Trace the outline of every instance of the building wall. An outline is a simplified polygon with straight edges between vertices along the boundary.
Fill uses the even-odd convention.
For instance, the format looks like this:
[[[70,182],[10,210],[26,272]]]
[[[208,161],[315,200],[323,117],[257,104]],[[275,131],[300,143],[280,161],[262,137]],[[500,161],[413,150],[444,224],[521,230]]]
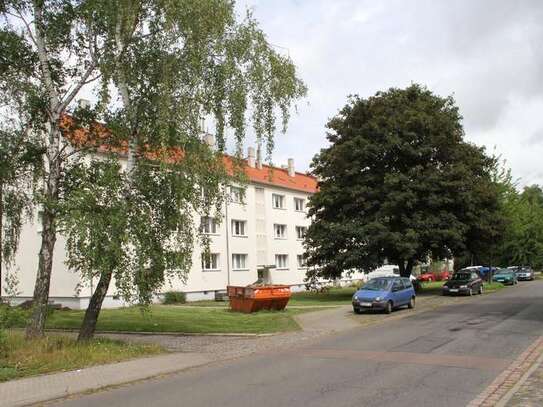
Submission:
[[[302,198],[306,204],[309,193],[255,183],[246,184],[244,203],[229,202],[221,211],[222,222],[217,226],[217,233],[210,235],[210,253],[219,253],[219,263],[216,271],[203,271],[201,264],[202,246],[196,245],[192,258],[193,266],[185,282],[178,278],[174,278],[166,284],[163,291],[174,290],[187,292],[187,300],[213,299],[216,291],[225,290],[227,285],[235,285],[244,286],[258,281],[258,267],[275,265],[275,254],[286,254],[288,258],[288,266],[283,269],[270,269],[269,276],[273,284],[303,285],[306,269],[298,267],[297,255],[303,253],[302,241],[296,237],[296,226],[309,226],[306,212],[295,211],[294,198]],[[59,234],[56,244],[50,294],[51,300],[75,309],[86,308],[94,282],[82,281],[80,275],[66,266],[65,239]],[[32,298],[38,262],[38,255],[41,242],[40,223],[36,217],[34,222],[28,223],[23,227],[20,248],[16,258],[16,267],[12,270],[18,273],[20,294],[15,302],[21,302]],[[115,282],[113,280],[103,307],[111,307],[124,305],[115,295]],[[247,255],[247,264],[244,270],[234,270],[231,255],[235,253]],[[232,220],[246,221],[246,237],[233,236]],[[285,239],[279,239],[274,236],[274,224],[287,224],[287,233]],[[285,209],[276,209],[272,207],[272,194],[278,194],[284,197]],[[259,204],[258,216],[256,199],[259,189],[263,200]],[[194,222],[199,222],[199,217],[196,213]],[[257,245],[257,233],[260,239]],[[79,285],[79,292],[75,291]]]

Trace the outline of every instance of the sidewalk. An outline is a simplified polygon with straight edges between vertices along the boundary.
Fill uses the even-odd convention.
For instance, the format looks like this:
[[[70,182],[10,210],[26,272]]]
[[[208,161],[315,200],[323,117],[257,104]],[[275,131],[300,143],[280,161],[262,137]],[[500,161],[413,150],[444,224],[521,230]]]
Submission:
[[[175,372],[209,363],[214,360],[209,355],[194,353],[175,353],[111,364],[96,366],[73,371],[38,376],[6,382],[0,384],[0,407],[22,406],[63,397],[70,395],[98,389],[108,386],[113,386]]]
[[[538,407],[543,406],[543,336],[535,341],[501,374],[476,398],[467,407]]]

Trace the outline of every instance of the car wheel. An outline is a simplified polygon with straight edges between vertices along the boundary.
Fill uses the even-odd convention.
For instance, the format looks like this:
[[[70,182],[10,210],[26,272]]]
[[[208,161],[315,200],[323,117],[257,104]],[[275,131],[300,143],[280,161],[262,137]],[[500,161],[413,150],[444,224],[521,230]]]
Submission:
[[[409,309],[413,309],[415,306],[415,297],[411,297],[409,304],[408,302],[408,307]]]
[[[388,302],[384,311],[385,311],[386,314],[390,314],[392,311],[393,305],[391,301],[388,301]]]
[[[362,310],[358,308],[353,308],[354,313],[357,314],[361,314],[362,312]]]
[[[483,294],[483,285],[481,284],[478,291],[478,294],[481,295]]]

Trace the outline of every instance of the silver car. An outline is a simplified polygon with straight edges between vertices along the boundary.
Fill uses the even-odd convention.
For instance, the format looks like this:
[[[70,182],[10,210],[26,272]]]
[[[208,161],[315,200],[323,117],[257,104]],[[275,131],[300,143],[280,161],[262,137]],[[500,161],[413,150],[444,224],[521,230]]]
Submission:
[[[517,280],[531,281],[535,279],[535,275],[533,269],[529,267],[519,266],[518,266],[507,267],[514,270],[517,277]]]

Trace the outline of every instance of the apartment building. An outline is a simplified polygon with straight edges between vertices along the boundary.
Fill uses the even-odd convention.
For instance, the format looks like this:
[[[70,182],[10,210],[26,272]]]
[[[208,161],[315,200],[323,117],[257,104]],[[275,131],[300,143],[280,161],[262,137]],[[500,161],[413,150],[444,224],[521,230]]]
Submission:
[[[192,268],[185,282],[179,279],[170,281],[162,291],[175,290],[185,292],[189,301],[215,298],[216,292],[224,291],[227,285],[247,285],[260,280],[275,284],[290,284],[295,289],[303,287],[306,270],[304,260],[303,238],[309,224],[306,207],[309,198],[316,190],[318,181],[312,176],[294,171],[294,160],[289,159],[287,168],[269,167],[256,160],[254,148],[249,148],[244,170],[249,182],[244,185],[231,185],[227,191],[229,198],[223,206],[220,221],[213,217],[201,217],[195,220],[210,239],[209,256],[204,256],[203,247],[198,247],[193,251]],[[65,240],[60,236],[56,243],[50,293],[51,301],[76,309],[86,309],[96,281],[88,281],[83,284],[78,274],[66,266]],[[16,270],[19,280],[19,294],[14,301],[21,302],[32,298],[40,243],[40,222],[25,224],[22,231],[20,249],[16,258]],[[104,307],[114,307],[123,305],[116,295],[113,285],[104,302]]]

